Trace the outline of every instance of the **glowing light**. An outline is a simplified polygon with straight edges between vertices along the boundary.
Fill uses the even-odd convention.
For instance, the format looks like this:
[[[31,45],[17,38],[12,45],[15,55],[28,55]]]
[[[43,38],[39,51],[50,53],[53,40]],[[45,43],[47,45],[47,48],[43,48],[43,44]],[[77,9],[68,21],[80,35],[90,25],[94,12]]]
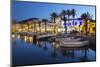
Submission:
[[[17,38],[20,38],[20,35],[18,35]]]
[[[56,48],[60,47],[59,46],[59,44],[56,44]]]
[[[53,46],[55,45],[54,41],[53,44],[52,42]]]
[[[26,43],[27,39],[27,36],[25,36],[24,40]]]
[[[12,37],[14,38],[15,36],[13,33]]]
[[[33,40],[33,38],[31,37],[29,37],[29,42],[32,42]]]

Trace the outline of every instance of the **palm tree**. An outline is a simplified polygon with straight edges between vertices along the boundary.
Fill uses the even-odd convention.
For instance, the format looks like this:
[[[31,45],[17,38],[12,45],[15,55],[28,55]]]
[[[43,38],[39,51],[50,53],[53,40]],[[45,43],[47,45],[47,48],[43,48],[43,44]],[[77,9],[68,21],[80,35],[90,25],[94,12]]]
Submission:
[[[76,11],[77,10],[73,9],[72,8],[71,13],[73,20],[73,27],[75,23],[74,22],[75,17],[76,13]]]
[[[46,29],[47,27],[47,21],[49,20],[45,19],[42,19],[43,23],[44,21],[45,28],[45,32],[48,30]]]
[[[53,22],[51,22],[55,24],[56,23],[56,18],[58,17],[57,13],[53,12],[54,13],[50,13],[52,14],[50,15],[52,19]],[[54,26],[54,34],[55,32],[55,25]]]
[[[68,17],[68,21],[71,15],[71,10],[67,10],[66,12]]]
[[[66,11],[68,19],[68,24],[70,19],[71,14],[71,10],[68,10]]]
[[[67,19],[66,16],[67,14],[65,10],[62,10],[61,14],[60,12],[60,17],[62,21],[63,19],[65,26],[65,31],[67,34],[67,28],[66,23]]]
[[[83,13],[81,16],[81,17],[85,22],[85,26],[86,34],[87,36],[87,32],[88,24],[88,19],[89,21],[92,17],[88,12],[87,13]]]

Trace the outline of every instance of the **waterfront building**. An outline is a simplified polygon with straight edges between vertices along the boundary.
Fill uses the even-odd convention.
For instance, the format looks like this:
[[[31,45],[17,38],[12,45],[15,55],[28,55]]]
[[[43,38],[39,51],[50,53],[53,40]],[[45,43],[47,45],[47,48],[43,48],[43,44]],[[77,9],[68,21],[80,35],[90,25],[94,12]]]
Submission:
[[[65,33],[65,26],[67,26],[67,32],[69,33],[74,30],[80,33],[81,34],[85,34],[86,32],[85,26],[86,28],[85,23],[85,21],[83,19],[79,18],[74,19],[74,21],[73,23],[73,19],[71,19],[67,21],[66,22],[65,24],[64,21],[63,21],[58,17],[57,19],[56,17],[55,23],[49,22],[50,21],[44,22],[40,19],[38,18],[32,18],[24,20],[19,22],[14,22],[13,20],[12,26],[12,30],[13,34],[15,32],[28,32],[43,33],[47,33],[47,32],[55,34],[60,33]],[[88,34],[92,34],[95,35],[96,31],[96,21],[94,20],[88,20],[87,29]]]

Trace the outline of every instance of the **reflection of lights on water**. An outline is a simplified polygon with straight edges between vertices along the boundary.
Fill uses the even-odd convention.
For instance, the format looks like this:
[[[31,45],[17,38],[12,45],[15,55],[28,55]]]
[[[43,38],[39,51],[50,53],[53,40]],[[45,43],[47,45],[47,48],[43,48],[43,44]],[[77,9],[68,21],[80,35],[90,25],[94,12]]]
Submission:
[[[20,35],[18,35],[17,38],[20,38]]]
[[[38,46],[39,45],[43,44],[43,42],[39,41],[37,41]]]
[[[55,42],[52,43],[54,47],[55,43]]]
[[[12,35],[13,39],[15,36],[13,33]]]
[[[56,44],[56,48],[60,47],[59,46],[59,44]]]
[[[60,44],[58,43],[53,42],[52,44],[55,48],[59,48]]]
[[[24,39],[25,43],[26,41],[31,42],[33,41],[33,38],[31,37],[25,36]]]
[[[25,36],[24,40],[26,43],[27,39],[27,36]]]
[[[32,42],[33,40],[33,38],[31,37],[29,37],[29,42]]]

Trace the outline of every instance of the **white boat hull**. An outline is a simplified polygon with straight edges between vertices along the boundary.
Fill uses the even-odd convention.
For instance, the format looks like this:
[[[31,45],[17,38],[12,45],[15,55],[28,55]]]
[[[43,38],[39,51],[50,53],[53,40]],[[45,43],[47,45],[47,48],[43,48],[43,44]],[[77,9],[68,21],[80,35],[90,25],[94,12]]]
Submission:
[[[82,41],[78,42],[61,42],[60,46],[67,47],[81,47],[86,46],[90,43],[87,41]]]
[[[60,38],[58,39],[57,37],[56,41],[64,42],[68,42],[68,41],[72,42],[79,41],[82,39],[80,38],[75,38],[77,39],[71,38]]]

